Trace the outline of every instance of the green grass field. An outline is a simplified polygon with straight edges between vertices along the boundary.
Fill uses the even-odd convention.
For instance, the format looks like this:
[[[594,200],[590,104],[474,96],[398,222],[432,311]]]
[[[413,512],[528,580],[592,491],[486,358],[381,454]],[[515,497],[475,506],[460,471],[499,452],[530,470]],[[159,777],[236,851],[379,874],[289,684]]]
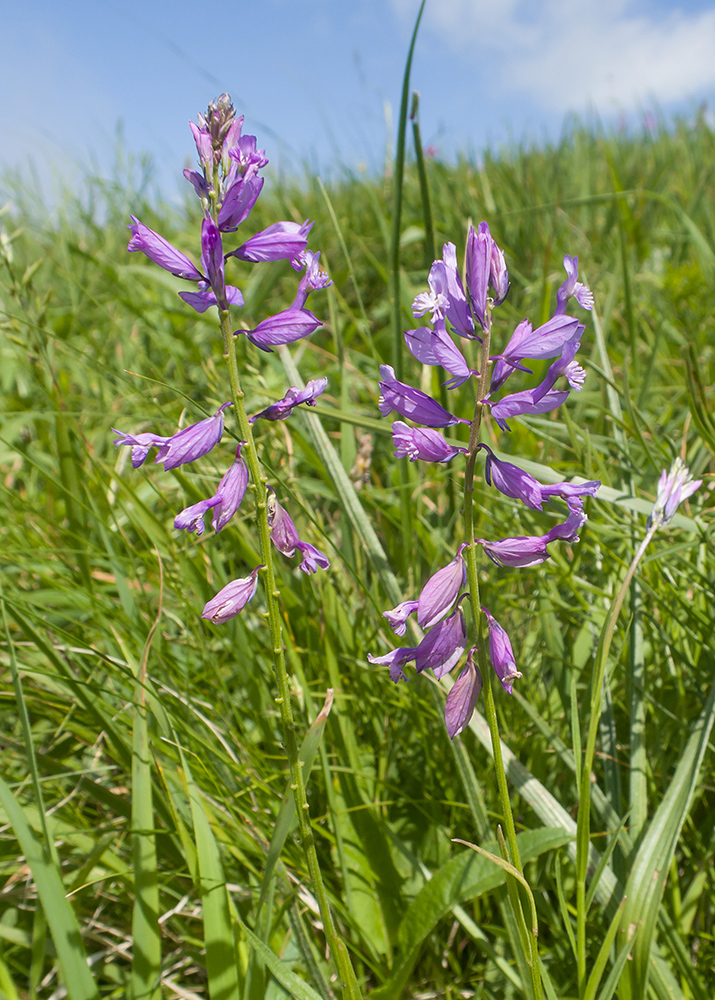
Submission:
[[[328,1000],[342,995],[311,891],[290,795],[268,632],[260,599],[221,628],[199,620],[201,608],[216,590],[260,562],[250,503],[217,538],[175,532],[173,515],[215,486],[226,454],[169,472],[131,468],[127,449],[114,450],[112,430],[170,433],[213,412],[229,396],[215,313],[193,314],[175,294],[185,284],[126,249],[130,212],[197,259],[198,210],[173,210],[126,175],[107,183],[90,178],[81,194],[44,214],[30,192],[10,191],[4,212],[0,296],[0,560],[2,564],[0,858],[0,998],[94,997]],[[575,254],[596,301],[580,349],[587,385],[556,412],[513,421],[510,435],[487,421],[482,439],[519,463],[604,482],[577,546],[562,545],[546,564],[526,570],[482,566],[483,598],[509,631],[523,677],[511,697],[495,692],[502,737],[515,759],[508,771],[517,830],[539,920],[539,947],[549,999],[711,1000],[715,978],[715,795],[711,733],[715,711],[712,560],[715,336],[715,132],[703,117],[636,133],[602,135],[572,122],[557,145],[488,152],[482,164],[426,162],[436,246],[428,246],[417,169],[407,166],[401,225],[400,322],[414,328],[411,300],[426,287],[428,264],[448,239],[463,253],[467,223],[486,219],[507,260],[513,287],[498,317],[502,336],[528,314],[536,326],[552,314],[564,253]],[[337,181],[269,179],[248,224],[251,233],[279,219],[315,219],[310,241],[335,282],[309,305],[325,324],[311,338],[269,355],[238,348],[249,413],[261,409],[301,379],[328,375],[330,385],[315,409],[255,429],[271,481],[304,535],[330,556],[332,569],[308,578],[287,560],[279,563],[284,635],[299,745],[304,739],[312,831],[339,931],[348,948],[363,997],[530,999],[531,983],[502,871],[451,839],[473,841],[496,853],[496,827],[502,820],[487,729],[479,712],[463,735],[450,743],[442,719],[447,687],[422,675],[397,686],[366,658],[395,644],[381,612],[415,593],[461,542],[461,466],[414,463],[402,474],[377,405],[378,365],[394,356],[390,280],[392,179],[345,171]],[[591,843],[587,929],[588,988],[579,990],[576,956],[575,821],[595,650],[601,628],[644,531],[660,472],[679,454],[704,485],[652,542],[631,586],[610,647],[592,788]],[[244,326],[290,305],[296,278],[287,263],[256,266],[233,262],[230,277],[245,293]],[[494,538],[543,531],[544,517],[484,486],[480,461],[476,497],[479,534]],[[404,355],[410,379],[439,398],[437,374]],[[456,413],[470,403],[467,385],[449,397]],[[315,721],[331,687],[335,699],[327,721]]]

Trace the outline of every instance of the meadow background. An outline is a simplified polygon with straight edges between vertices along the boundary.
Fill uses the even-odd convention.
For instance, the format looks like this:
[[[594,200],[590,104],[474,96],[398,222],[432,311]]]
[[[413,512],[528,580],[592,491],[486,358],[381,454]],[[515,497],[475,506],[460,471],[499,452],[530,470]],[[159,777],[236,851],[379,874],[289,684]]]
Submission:
[[[2,216],[0,457],[2,565],[0,860],[0,996],[30,998],[156,996],[176,997],[325,998],[339,994],[321,935],[289,804],[266,626],[257,601],[221,629],[199,621],[200,607],[219,587],[258,562],[250,516],[244,510],[213,544],[174,532],[173,513],[200,498],[223,470],[209,455],[196,469],[131,471],[126,448],[115,452],[111,428],[168,432],[213,411],[228,393],[214,317],[195,315],[175,295],[181,283],[125,250],[130,212],[193,255],[200,221],[194,206],[162,202],[141,164],[125,158],[110,179],[90,175],[46,214],[36,192],[15,183]],[[575,779],[597,634],[645,527],[660,472],[679,453],[705,484],[650,548],[621,617],[611,655],[594,787],[593,843],[605,860],[594,872],[588,969],[594,968],[622,886],[647,916],[631,960],[650,971],[649,996],[710,1000],[715,973],[713,861],[715,810],[710,734],[714,712],[712,478],[714,457],[715,132],[705,115],[618,132],[569,123],[558,142],[504,146],[476,160],[426,160],[434,232],[429,233],[416,163],[408,156],[401,228],[401,322],[416,327],[410,307],[443,240],[463,248],[467,222],[486,219],[507,258],[513,288],[495,327],[505,337],[525,314],[536,324],[551,315],[566,253],[575,254],[597,301],[583,340],[587,385],[555,414],[513,422],[510,436],[489,425],[484,438],[519,462],[604,481],[578,545],[531,570],[484,570],[485,600],[509,632],[524,676],[513,698],[497,697],[503,738],[518,762],[511,769],[515,813],[539,914],[542,959],[559,999],[578,996],[573,945]],[[242,357],[250,413],[296,382],[327,374],[330,386],[314,410],[260,431],[272,480],[308,535],[332,559],[331,571],[309,578],[281,564],[285,633],[299,734],[315,758],[308,783],[313,827],[331,898],[365,994],[380,998],[529,997],[529,982],[515,954],[503,886],[451,837],[492,844],[500,808],[482,719],[451,744],[442,717],[445,689],[423,676],[397,687],[365,658],[391,641],[381,611],[407,597],[452,556],[460,539],[458,468],[413,464],[405,489],[377,403],[377,366],[393,353],[389,283],[394,177],[386,170],[269,179],[250,220],[252,232],[278,219],[316,219],[311,238],[335,284],[311,305],[325,326],[288,353]],[[239,270],[247,325],[291,303],[295,281],[287,264]],[[544,523],[479,481],[478,532],[492,538],[542,532]],[[622,1000],[636,1000],[628,968],[612,981]],[[436,378],[407,359],[410,374],[437,395]],[[315,723],[329,687],[336,693],[330,716]],[[414,534],[403,538],[404,496],[408,494]],[[655,872],[665,883],[662,900],[649,895]],[[621,939],[605,953],[604,987]],[[149,681],[136,689],[143,662]]]

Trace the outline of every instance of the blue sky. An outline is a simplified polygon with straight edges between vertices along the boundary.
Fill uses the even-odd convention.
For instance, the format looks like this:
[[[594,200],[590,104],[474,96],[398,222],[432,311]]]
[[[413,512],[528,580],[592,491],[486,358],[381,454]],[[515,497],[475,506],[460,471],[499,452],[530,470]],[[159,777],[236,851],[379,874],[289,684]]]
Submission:
[[[129,151],[151,153],[166,197],[175,196],[181,169],[193,152],[187,124],[219,91],[228,91],[275,166],[300,170],[305,161],[325,172],[337,161],[380,169],[397,116],[403,66],[419,0],[234,0],[229,4],[198,4],[180,0],[40,0],[4,6],[0,167],[25,167],[33,160],[46,187],[54,175],[70,181],[89,160],[105,171],[113,163],[118,123],[122,124],[124,145]],[[715,2],[636,0],[428,0],[413,65],[412,86],[420,91],[423,138],[449,157],[463,150],[477,154],[487,143],[557,134],[566,113],[597,113],[607,121],[641,122],[644,111],[658,107],[667,114],[715,102]]]

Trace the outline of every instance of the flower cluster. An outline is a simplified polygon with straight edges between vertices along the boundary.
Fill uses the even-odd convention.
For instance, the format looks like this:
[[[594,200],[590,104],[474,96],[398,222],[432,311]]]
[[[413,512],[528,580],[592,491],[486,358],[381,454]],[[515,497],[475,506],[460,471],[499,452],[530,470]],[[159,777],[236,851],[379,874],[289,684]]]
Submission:
[[[250,237],[238,247],[227,252],[222,241],[248,219],[265,183],[259,172],[269,163],[254,136],[241,134],[243,117],[237,118],[229,96],[224,94],[210,104],[206,115],[198,115],[198,123],[190,123],[198,155],[199,168],[184,171],[202,205],[200,267],[163,237],[132,216],[128,251],[144,253],[150,260],[177,277],[196,284],[196,290],[178,292],[181,298],[200,314],[215,305],[223,317],[228,317],[230,307],[244,305],[241,289],[226,282],[226,263],[231,258],[253,263],[286,260],[302,275],[292,305],[248,330],[238,329],[232,334],[269,353],[275,345],[287,344],[312,334],[322,323],[306,306],[309,294],[332,283],[319,264],[320,255],[307,249],[307,239],[313,223],[279,221]],[[230,401],[222,404],[214,415],[166,437],[147,432],[129,435],[116,430],[115,446],[129,445],[134,469],[142,465],[153,447],[158,449],[155,460],[169,470],[193,462],[208,453],[220,442],[224,427],[224,409],[234,404]],[[249,469],[241,453],[247,442],[243,440],[213,495],[186,508],[175,516],[174,527],[200,536],[205,532],[204,516],[211,509],[213,530],[220,532],[239,509],[249,484]],[[269,525],[274,547],[289,558],[298,550],[302,557],[300,568],[308,574],[329,566],[329,560],[309,543],[302,542],[288,513],[276,502],[274,491],[268,486],[265,498],[270,510]],[[260,565],[245,578],[230,582],[205,606],[202,617],[219,624],[239,613],[256,592]],[[327,386],[327,379],[322,378],[309,382],[306,388],[290,387],[283,398],[249,418],[249,425],[258,419],[285,420],[299,404],[312,405]],[[262,480],[253,484],[262,491]]]
[[[398,380],[391,365],[381,365],[379,410],[384,417],[393,412],[422,426],[411,426],[399,419],[392,426],[395,457],[447,463],[464,453],[473,470],[477,452],[485,452],[484,479],[489,486],[539,512],[545,503],[558,500],[566,503],[567,517],[543,535],[510,537],[498,540],[467,538],[452,560],[428,580],[417,600],[410,600],[383,614],[397,635],[404,635],[408,618],[416,611],[418,626],[428,630],[417,647],[400,647],[380,657],[369,656],[370,662],[389,666],[392,681],[407,679],[402,667],[413,660],[418,673],[430,667],[438,679],[455,668],[470,644],[461,602],[469,596],[475,614],[483,613],[488,627],[490,661],[505,691],[511,694],[513,681],[520,677],[508,635],[486,607],[477,608],[478,596],[464,593],[468,577],[463,552],[478,544],[497,566],[531,567],[550,558],[548,546],[557,541],[576,543],[586,518],[583,499],[596,494],[601,482],[543,484],[514,464],[500,459],[488,445],[477,442],[483,412],[488,411],[502,430],[509,431],[508,419],[553,411],[584,384],[585,372],[575,360],[585,326],[565,311],[571,299],[584,309],[592,309],[593,297],[587,286],[578,281],[578,258],[565,255],[566,279],[558,290],[554,315],[535,330],[527,318],[518,324],[501,353],[490,353],[493,309],[504,301],[510,286],[504,255],[492,237],[486,222],[469,229],[465,262],[466,290],[458,268],[455,244],[444,244],[442,258],[434,262],[429,272],[427,292],[417,295],[412,306],[415,317],[430,313],[431,325],[404,332],[405,341],[411,354],[424,365],[441,366],[452,376],[443,384],[451,390],[475,378],[479,387],[473,418],[454,415],[426,393]],[[472,645],[464,668],[449,693],[444,714],[451,739],[467,726],[483,682],[474,658],[477,648]],[[533,374],[524,362],[554,359],[541,382],[533,388],[506,394],[505,385],[517,371]],[[488,369],[483,376],[470,366],[457,344],[457,338],[482,344],[481,367]],[[459,424],[469,424],[472,432],[470,449],[448,442],[440,430]],[[556,388],[562,378],[568,387]]]

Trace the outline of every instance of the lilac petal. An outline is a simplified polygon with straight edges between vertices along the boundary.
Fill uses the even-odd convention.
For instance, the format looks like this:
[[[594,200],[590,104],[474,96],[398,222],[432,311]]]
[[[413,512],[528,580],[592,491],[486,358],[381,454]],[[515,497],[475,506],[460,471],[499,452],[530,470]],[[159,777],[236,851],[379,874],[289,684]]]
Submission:
[[[443,259],[445,287],[448,303],[446,310],[446,317],[457,334],[467,339],[475,339],[481,342],[481,338],[474,333],[474,324],[462,283],[457,263],[456,246],[449,242],[443,245]]]
[[[114,441],[115,447],[122,445],[127,445],[131,447],[131,460],[133,468],[137,468],[141,466],[145,460],[151,447],[159,447],[171,439],[148,433],[141,433],[137,435],[125,434],[112,427],[113,432],[120,436]]]
[[[240,442],[237,448],[236,457],[233,463],[221,479],[216,496],[217,502],[214,508],[212,523],[214,529],[217,533],[225,527],[240,507],[248,485],[248,468],[245,461],[241,456],[241,449],[245,442]]]
[[[294,556],[296,547],[300,541],[298,533],[292,520],[287,512],[277,500],[273,487],[267,487],[267,506],[268,522],[271,533],[271,540],[278,551],[289,558]]]
[[[578,532],[587,521],[587,517],[579,506],[571,506],[569,514],[565,522],[557,525],[548,532],[545,536],[547,543],[556,540],[561,540],[570,543],[578,542],[579,538]]]
[[[459,606],[450,617],[440,622],[431,629],[417,647],[415,653],[415,664],[417,673],[431,667],[436,678],[440,678],[450,671],[460,659],[467,645],[466,622],[462,611]]]
[[[542,499],[546,501],[557,496],[565,500],[571,506],[574,502],[579,501],[585,496],[595,496],[602,484],[601,481],[588,481],[580,484],[563,482],[555,484],[545,485],[541,485],[541,491]]]
[[[289,388],[284,397],[249,419],[250,424],[260,418],[271,420],[283,420],[289,417],[296,406],[304,403],[309,406],[314,406],[316,398],[324,392],[327,387],[328,380],[325,376],[318,379],[309,381],[303,389],[296,387]]]
[[[556,314],[565,314],[568,299],[573,296],[582,307],[589,310],[593,307],[594,300],[590,288],[578,281],[578,258],[565,255],[563,263],[567,274],[566,280],[557,291],[557,299]]]
[[[319,262],[320,252],[313,252],[306,249],[297,255],[295,259],[291,261],[291,265],[298,271],[305,265],[305,273],[301,279],[292,308],[303,309],[309,294],[313,291],[319,290],[332,285],[332,280],[326,272],[320,269]]]
[[[402,421],[395,421],[392,426],[393,440],[395,457],[401,458],[407,457],[413,462],[419,459],[430,462],[448,462],[458,454],[467,452],[466,448],[450,445],[439,431],[428,428],[411,428]]]
[[[329,559],[315,547],[309,543],[301,541],[297,541],[296,547],[302,554],[302,561],[299,567],[304,573],[313,574],[320,568],[327,570],[330,565]]]
[[[559,407],[568,397],[568,390],[553,390],[544,394],[538,400],[534,402],[534,390],[528,390],[506,396],[497,402],[486,401],[490,407],[492,416],[503,430],[509,430],[506,418],[523,415],[531,415],[548,412]]]
[[[491,663],[504,689],[508,694],[512,694],[513,680],[523,677],[521,673],[517,670],[514,655],[508,634],[492,615],[486,607],[480,608],[487,618],[489,629],[489,648]]]
[[[233,232],[248,217],[260,194],[264,183],[264,178],[257,176],[255,172],[238,178],[231,186],[227,192],[218,214],[218,227],[223,232]]]
[[[258,169],[265,167],[269,162],[265,155],[265,149],[258,150],[256,137],[251,135],[243,135],[237,141],[235,147],[229,150],[229,157],[234,160],[244,169],[254,166]]]
[[[211,621],[216,624],[221,624],[238,614],[253,597],[257,589],[258,573],[262,566],[257,566],[248,577],[232,581],[223,588],[205,605],[201,617]]]
[[[277,222],[255,235],[227,256],[234,256],[241,260],[255,262],[273,261],[281,259],[293,259],[306,248],[308,235],[313,224],[306,220],[303,224],[286,221]]]
[[[208,187],[205,179],[203,175],[194,169],[190,169],[186,168],[183,172],[184,177],[191,183],[198,197],[202,199],[208,197]]]
[[[474,314],[482,327],[485,327],[486,317],[487,295],[491,266],[492,239],[486,222],[481,222],[477,232],[471,225],[468,234],[466,257],[466,265],[467,287]]]
[[[490,276],[491,282],[494,292],[494,307],[503,303],[508,293],[510,285],[507,268],[506,268],[504,252],[492,241]]]
[[[380,413],[385,416],[394,410],[403,416],[430,427],[446,427],[458,423],[471,423],[465,418],[460,418],[451,414],[432,398],[423,392],[397,380],[392,367],[388,365],[380,365],[380,373],[383,380],[378,383],[381,390],[379,405]]]
[[[448,734],[451,739],[460,734],[467,726],[473,714],[482,686],[482,679],[480,671],[473,660],[476,647],[470,650],[465,667],[455,682],[447,696],[445,707],[445,720]]]
[[[408,680],[402,669],[403,664],[415,658],[417,647],[399,647],[383,655],[376,657],[368,653],[367,658],[370,663],[381,665],[388,665],[390,668],[390,679],[395,683],[401,680]]]
[[[196,292],[178,292],[179,296],[188,304],[198,312],[203,313],[212,305],[218,305],[217,298],[213,290],[209,288],[207,283],[199,282],[199,288],[206,289]],[[243,306],[244,302],[242,294],[239,289],[228,284],[225,288],[225,300],[227,305]]]
[[[177,249],[161,236],[141,223],[135,217],[131,216],[133,225],[128,226],[132,233],[127,249],[131,252],[141,251],[152,261],[176,276],[188,280],[199,281],[203,277],[191,260]]]
[[[461,544],[454,558],[444,567],[436,572],[425,585],[420,594],[418,602],[418,623],[422,628],[427,629],[434,625],[444,617],[457,599],[466,581],[467,570],[462,553],[467,544]]]
[[[482,539],[476,539],[478,543],[483,545],[484,550],[491,560],[498,566],[520,567],[531,567],[543,562],[550,558],[546,545],[548,540],[548,536],[517,536],[492,542]]]
[[[393,630],[398,636],[404,635],[406,631],[406,622],[409,617],[418,607],[418,601],[413,600],[409,600],[402,603],[391,610],[383,612],[383,617],[385,617]]]
[[[236,334],[245,333],[250,342],[261,349],[270,352],[270,348],[277,345],[290,343],[303,338],[313,333],[322,324],[310,310],[291,308],[264,320],[252,331],[237,331]]]
[[[202,265],[208,278],[209,284],[220,300],[223,296],[225,282],[224,273],[224,261],[222,239],[218,228],[212,218],[204,218],[202,223],[201,240],[202,252],[201,257]]]
[[[196,533],[199,537],[204,534],[205,527],[203,518],[206,512],[220,502],[218,496],[214,496],[206,500],[200,501],[188,507],[175,516],[174,523],[174,527],[178,530],[185,530],[190,533]]]
[[[537,360],[555,356],[561,353],[567,341],[572,340],[580,325],[578,319],[558,314],[533,331],[531,325],[526,319],[518,325],[501,357],[509,363],[517,362],[525,358]]]
[[[462,354],[453,342],[446,330],[443,320],[436,323],[434,332],[424,326],[415,330],[405,331],[404,335],[408,348],[415,357],[424,364],[433,365],[440,365],[453,374],[454,378],[444,384],[449,388],[455,388],[468,380],[473,373]]]
[[[210,131],[205,127],[200,127],[190,120],[189,125],[192,132],[195,142],[200,163],[210,168],[213,164],[213,150],[212,137]]]
[[[520,500],[533,509],[542,510],[543,499],[541,491],[541,484],[533,477],[515,465],[498,459],[487,445],[479,444],[477,449],[484,449],[487,453],[485,465],[485,479],[488,484],[492,485],[504,495]]]
[[[233,403],[227,402],[222,405],[214,416],[207,418],[180,431],[166,440],[160,447],[155,460],[157,464],[163,462],[165,472],[181,465],[189,463],[206,454],[220,441],[223,431],[223,410]]]

